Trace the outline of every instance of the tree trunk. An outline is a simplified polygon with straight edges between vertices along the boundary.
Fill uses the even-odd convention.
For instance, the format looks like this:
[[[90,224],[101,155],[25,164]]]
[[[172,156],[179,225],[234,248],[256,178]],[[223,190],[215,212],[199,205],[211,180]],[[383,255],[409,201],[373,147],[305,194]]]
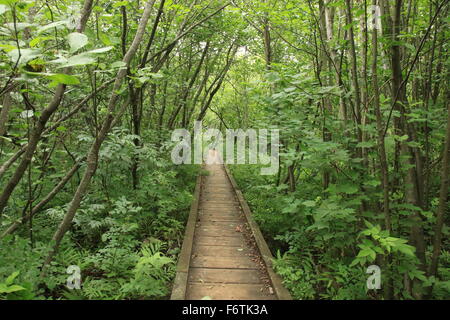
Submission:
[[[450,173],[450,105],[449,101],[450,97],[450,91],[447,86],[447,97],[446,101],[447,107],[447,126],[441,168],[441,178],[438,208],[436,214],[436,223],[434,228],[433,249],[430,266],[429,265],[428,275],[436,277],[437,273],[439,257],[441,252],[442,240],[442,231],[444,223],[445,214],[449,211],[448,201],[449,195]]]
[[[66,88],[66,84],[59,84],[56,89],[55,93],[52,100],[42,112],[32,132],[24,155],[16,170],[6,185],[0,197],[0,218],[4,210],[11,195],[23,176],[30,163],[42,134],[49,119],[59,106],[62,100]],[[76,28],[77,32],[82,33],[85,27],[91,12],[93,0],[86,0],[84,4],[81,17]],[[70,68],[64,68],[63,73],[69,73]]]
[[[52,239],[54,243],[50,252],[45,260],[42,271],[41,276],[44,276],[46,267],[52,260],[57,251],[62,239],[69,228],[83,198],[89,186],[91,179],[95,173],[98,164],[99,150],[109,131],[115,119],[114,114],[119,97],[118,93],[123,80],[127,74],[127,70],[123,68],[119,70],[115,79],[114,87],[108,105],[108,112],[100,130],[93,144],[92,144],[87,157],[87,166],[82,179],[71,201],[66,214]],[[144,34],[147,23],[155,0],[149,0],[146,5],[133,41],[123,59],[124,64],[128,67],[138,48]]]

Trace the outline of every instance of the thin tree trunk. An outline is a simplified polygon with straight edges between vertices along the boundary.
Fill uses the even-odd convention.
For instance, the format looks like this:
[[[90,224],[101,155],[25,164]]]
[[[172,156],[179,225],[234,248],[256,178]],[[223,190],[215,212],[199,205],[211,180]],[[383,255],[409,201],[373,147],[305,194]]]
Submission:
[[[100,91],[106,88],[110,84],[115,80],[113,79],[107,81],[95,90],[88,95],[82,100],[69,112],[56,121],[53,125],[47,128],[43,131],[42,136],[60,127],[61,123],[72,117],[74,115],[81,109],[85,106],[86,103]],[[4,174],[15,161],[17,161],[20,157],[28,148],[28,144],[24,144],[21,148],[6,161],[2,165],[0,168],[0,181]]]
[[[6,132],[6,127],[9,117],[9,113],[12,103],[10,94],[9,90],[3,94],[3,98],[2,109],[0,113],[0,136],[3,136]]]
[[[374,99],[373,99],[376,118],[376,122],[378,135],[377,138],[378,152],[380,163],[381,179],[381,184],[383,191],[383,209],[385,229],[391,232],[391,221],[389,203],[389,186],[388,165],[384,140],[384,127],[382,121],[382,117],[380,105],[380,95],[378,83],[378,73],[377,68],[378,60],[378,30],[374,25],[372,33],[372,51],[373,55],[372,66],[372,84],[374,92]],[[385,299],[392,299],[392,289],[388,280],[386,285],[384,286],[385,290]],[[373,0],[373,5],[377,5],[377,0]],[[389,263],[389,257],[386,262]]]
[[[80,205],[81,201],[89,187],[91,179],[95,173],[98,164],[99,150],[108,133],[115,118],[114,113],[116,110],[116,105],[119,100],[119,91],[123,81],[128,71],[124,68],[119,70],[115,79],[114,86],[108,105],[108,112],[100,130],[93,144],[92,144],[87,157],[87,166],[82,179],[75,193],[64,217],[60,225],[56,231],[52,239],[54,243],[44,263],[41,276],[45,275],[46,266],[51,262],[58,249],[62,239],[69,228],[76,213]],[[145,30],[155,0],[149,0],[146,5],[133,41],[122,61],[128,67],[138,48],[145,32]]]
[[[362,142],[361,116],[361,96],[359,82],[358,78],[357,59],[356,49],[354,35],[354,30],[353,25],[351,25],[349,29],[349,33],[350,51],[349,49],[351,64],[351,74],[353,90],[354,102],[354,116],[355,118],[358,142]],[[352,7],[351,0],[346,0],[346,7],[347,23],[352,24],[353,22]],[[357,150],[357,154],[359,158],[362,158],[362,149],[360,146]]]
[[[23,176],[31,161],[47,122],[60,105],[66,88],[66,84],[59,84],[56,89],[55,93],[52,100],[42,112],[30,136],[28,146],[22,159],[16,170],[6,185],[0,197],[0,218],[4,210],[11,195]],[[85,27],[91,12],[93,0],[86,0],[83,7],[81,17],[76,28],[77,32],[82,33]],[[65,68],[63,73],[69,73],[70,68]]]
[[[392,86],[392,99],[394,102],[394,107],[401,115],[400,119],[394,122],[397,134],[407,134],[410,142],[413,134],[412,130],[408,130],[408,124],[405,118],[405,109],[408,102],[406,98],[406,83],[404,83],[401,66],[401,52],[398,38],[401,28],[401,22],[402,0],[395,0],[394,17],[392,21],[392,36],[393,44],[391,48]],[[400,142],[400,152],[406,159],[405,164],[408,168],[405,177],[405,196],[406,202],[420,208],[422,204],[420,200],[420,188],[418,179],[421,166],[417,164],[418,158],[408,145],[404,142]],[[410,239],[412,243],[416,248],[416,254],[420,262],[420,269],[425,271],[425,243],[422,225],[422,220],[420,212],[416,210],[411,217],[411,232]],[[418,290],[412,290],[416,298],[420,299],[421,295]],[[416,286],[420,285],[416,280],[415,282]]]
[[[441,178],[439,198],[439,202],[436,214],[436,223],[434,228],[433,251],[429,268],[428,273],[429,276],[436,276],[437,274],[438,263],[441,251],[442,241],[442,231],[444,223],[445,214],[449,211],[448,203],[450,178],[450,105],[449,101],[450,97],[450,90],[447,89],[447,97],[446,101],[447,107],[447,126],[441,168]]]
[[[29,214],[21,218],[10,225],[0,236],[2,238],[9,234],[13,233],[19,226],[23,224],[27,221],[37,213],[47,204],[53,199],[55,195],[59,193],[76,172],[77,172],[81,165],[81,162],[77,162],[66,174],[54,188],[48,193],[46,197],[41,200],[37,205],[33,207],[31,211],[31,215]]]
[[[204,48],[201,57],[196,69],[193,74],[187,87],[185,90],[183,95],[177,108],[173,114],[172,113],[171,117],[168,122],[168,128],[171,129],[173,128],[175,120],[178,114],[182,108],[185,108],[187,101],[188,97],[195,82],[203,64],[207,53],[208,51],[210,42],[208,40]]]

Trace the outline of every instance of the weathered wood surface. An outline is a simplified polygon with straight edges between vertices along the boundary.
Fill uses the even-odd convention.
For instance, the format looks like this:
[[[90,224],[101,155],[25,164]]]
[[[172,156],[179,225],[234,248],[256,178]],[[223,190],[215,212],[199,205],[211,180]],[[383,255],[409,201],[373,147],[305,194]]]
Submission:
[[[271,261],[272,257],[264,240],[256,224],[249,215],[249,210],[232,177],[223,165],[213,164],[204,167],[210,174],[199,178],[180,257],[177,269],[177,273],[171,299],[180,299],[195,300],[204,298],[218,300],[259,300],[292,299],[286,289],[281,285],[281,281],[271,268]]]

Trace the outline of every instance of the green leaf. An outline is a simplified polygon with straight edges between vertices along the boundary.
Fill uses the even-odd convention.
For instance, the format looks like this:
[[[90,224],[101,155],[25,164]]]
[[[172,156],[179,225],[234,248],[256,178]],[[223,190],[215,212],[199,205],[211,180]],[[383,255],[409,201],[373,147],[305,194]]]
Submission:
[[[155,79],[160,79],[164,77],[164,75],[160,73],[149,73],[150,76]]]
[[[17,48],[15,47],[17,46],[12,46],[14,45],[0,43],[0,49],[1,49],[6,52],[9,52]]]
[[[86,53],[82,53],[77,55],[76,55],[69,58],[65,62],[61,64],[58,68],[71,67],[76,66],[87,65],[92,64],[96,62],[95,58]]]
[[[406,141],[408,139],[408,135],[398,136],[399,135],[394,135],[394,139],[400,142]]]
[[[420,143],[413,141],[409,141],[411,142],[407,142],[406,145],[411,146],[409,147],[417,148],[421,146]]]
[[[6,286],[4,284],[0,284],[0,293],[10,293],[25,290],[25,288],[23,287],[18,285]]]
[[[414,278],[418,279],[422,281],[426,281],[427,279],[424,272],[420,270],[416,269],[415,270],[409,271],[408,274],[411,280],[415,279]]]
[[[356,145],[356,147],[363,148],[370,148],[375,146],[375,142],[371,141],[363,141],[365,142],[361,142]]]
[[[290,87],[285,89],[284,90],[284,91],[290,93],[288,92],[292,92],[296,90],[298,88],[294,87]]]
[[[29,42],[29,46],[31,47],[35,47],[36,46],[40,43],[44,41],[52,39],[52,37],[48,36],[40,36],[38,37],[37,37],[33,39]]]
[[[107,46],[111,46],[112,44],[112,42],[108,36],[104,33],[100,32],[99,35],[99,39],[101,40],[103,44]]]
[[[316,202],[311,200],[307,200],[306,202],[305,200],[302,204],[307,207],[312,207],[316,206]]]
[[[0,15],[4,13],[9,10],[9,7],[5,5],[1,4],[0,5]]]
[[[40,54],[40,50],[38,49],[20,49],[20,52],[17,48],[12,50],[7,53],[11,59],[12,62],[15,63],[19,60],[19,64],[24,64],[33,59],[37,58]]]
[[[88,37],[82,33],[74,32],[72,33],[71,33],[67,36],[70,48],[70,52],[72,53],[75,52],[86,45],[88,42]]]
[[[300,205],[300,200],[295,200],[295,201],[284,208],[283,208],[282,212],[285,213],[294,213],[298,211],[299,203]]]
[[[373,247],[373,248],[375,251],[376,252],[380,254],[384,254],[384,253],[383,249],[377,246]]]
[[[53,74],[46,77],[58,83],[62,83],[68,85],[75,85],[80,83],[79,79],[74,76],[65,74]]]
[[[14,272],[9,276],[8,277],[5,281],[6,286],[7,285],[11,285],[16,277],[19,275],[19,271],[15,271],[17,272]]]
[[[65,20],[61,20],[63,21],[58,21],[54,22],[42,27],[40,27],[37,31],[38,34],[48,30],[49,29],[51,29],[59,27],[65,25],[67,25],[67,21]]]
[[[338,185],[337,187],[337,191],[343,193],[350,194],[354,194],[358,192],[358,187],[354,185],[345,184],[343,185]]]
[[[411,257],[414,257],[415,248],[409,245],[402,244],[400,245],[395,246],[395,249],[404,254]]]
[[[110,68],[121,68],[126,67],[126,63],[122,61],[117,61],[113,63],[110,66]]]
[[[369,248],[366,248],[362,250],[358,253],[357,257],[359,258],[368,256],[372,255],[373,250]]]
[[[365,225],[369,228],[373,228],[374,227],[373,224],[372,225],[369,221],[365,220],[364,221]]]
[[[125,0],[126,1],[120,1],[113,4],[113,8],[115,8],[123,6],[127,6],[129,3],[129,2]]]
[[[357,258],[355,259],[351,262],[350,267],[352,267],[358,264],[359,263],[363,264],[361,259]]]
[[[99,48],[92,50],[86,52],[86,54],[96,54],[103,53],[109,51],[113,49],[113,46],[109,46],[107,47]]]
[[[382,183],[378,180],[374,180],[376,179],[372,180],[371,180],[364,182],[364,185],[369,186],[376,187],[380,185]]]

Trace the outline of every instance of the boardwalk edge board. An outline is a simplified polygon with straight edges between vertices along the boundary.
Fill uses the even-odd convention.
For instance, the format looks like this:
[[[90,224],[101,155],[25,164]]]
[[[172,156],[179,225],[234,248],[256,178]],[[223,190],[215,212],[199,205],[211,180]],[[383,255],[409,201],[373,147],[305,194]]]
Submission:
[[[200,173],[197,178],[196,183],[193,200],[191,206],[181,251],[179,257],[176,271],[176,275],[173,286],[170,300],[184,300],[186,295],[189,268],[192,250],[197,217],[202,184],[202,176]]]
[[[263,259],[265,266],[273,287],[275,293],[279,300],[293,300],[288,290],[283,286],[281,278],[275,273],[272,267],[272,261],[274,258],[270,251],[266,242],[257,224],[254,220],[252,216],[251,211],[240,190],[239,189],[237,184],[229,170],[229,168],[225,165],[225,170],[228,178],[232,185],[245,217],[255,239],[256,244],[259,251]]]

